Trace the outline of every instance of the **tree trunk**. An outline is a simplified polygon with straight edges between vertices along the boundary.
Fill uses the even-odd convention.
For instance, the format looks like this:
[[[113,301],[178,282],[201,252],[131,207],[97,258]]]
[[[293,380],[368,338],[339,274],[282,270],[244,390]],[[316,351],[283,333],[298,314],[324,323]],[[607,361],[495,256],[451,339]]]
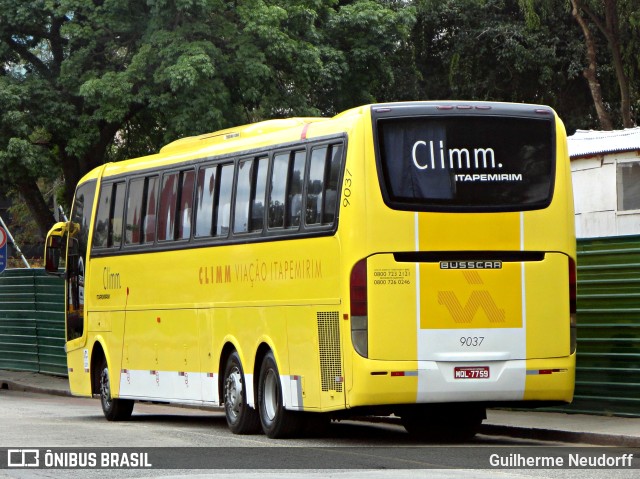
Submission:
[[[604,32],[611,50],[613,62],[620,90],[621,100],[621,114],[624,128],[630,128],[635,126],[632,118],[630,93],[628,77],[625,72],[620,48],[619,27],[619,22],[616,0],[605,0],[605,11],[606,31]]]
[[[21,179],[17,184],[20,195],[22,197],[30,211],[43,239],[45,238],[50,228],[54,223],[55,219],[44,199],[42,194],[35,181],[27,179]]]
[[[605,107],[602,96],[601,86],[597,78],[597,63],[596,46],[595,41],[587,23],[581,14],[582,5],[581,0],[571,0],[572,8],[572,15],[580,26],[583,32],[585,39],[586,51],[588,65],[583,74],[587,80],[589,86],[596,111],[600,125],[603,130],[613,130],[613,125],[610,116]]]

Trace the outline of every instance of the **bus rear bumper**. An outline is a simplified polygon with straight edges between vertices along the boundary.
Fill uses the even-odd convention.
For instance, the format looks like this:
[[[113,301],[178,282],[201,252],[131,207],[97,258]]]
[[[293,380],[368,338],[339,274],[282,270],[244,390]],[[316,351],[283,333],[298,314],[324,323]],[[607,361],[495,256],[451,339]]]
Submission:
[[[415,361],[380,361],[360,360],[358,373],[354,367],[353,382],[347,392],[347,407],[402,404],[468,402],[499,403],[516,403],[520,401],[572,402],[575,378],[575,354],[569,357],[542,359],[472,362]]]

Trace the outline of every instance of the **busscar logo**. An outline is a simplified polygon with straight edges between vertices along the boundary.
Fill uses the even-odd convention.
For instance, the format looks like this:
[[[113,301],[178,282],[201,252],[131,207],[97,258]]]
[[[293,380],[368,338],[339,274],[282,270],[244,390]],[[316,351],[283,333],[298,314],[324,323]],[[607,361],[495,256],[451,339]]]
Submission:
[[[470,261],[440,261],[440,269],[460,270],[479,269],[502,269],[502,261],[485,261],[474,260]]]
[[[39,457],[40,453],[38,449],[8,449],[7,454],[7,467],[24,468],[32,467],[36,468],[39,467],[40,463]]]

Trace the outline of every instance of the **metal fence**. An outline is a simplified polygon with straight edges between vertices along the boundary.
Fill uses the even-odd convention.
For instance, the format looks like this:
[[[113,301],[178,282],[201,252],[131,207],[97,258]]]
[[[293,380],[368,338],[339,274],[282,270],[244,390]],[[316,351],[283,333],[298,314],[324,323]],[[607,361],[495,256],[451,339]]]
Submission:
[[[567,411],[640,417],[640,236],[619,237],[578,240],[578,296],[577,300],[578,342],[575,398],[573,404],[563,409]]]
[[[640,236],[610,238],[584,239],[578,241],[578,345],[575,398],[573,403],[561,411],[633,416],[640,417]],[[0,368],[44,372],[53,374],[66,375],[64,347],[64,289],[62,280],[45,274],[43,270],[23,270],[6,270],[0,277]]]
[[[64,280],[46,275],[43,269],[11,269],[0,274],[0,368],[48,373],[58,375],[67,375],[67,370],[64,349]]]

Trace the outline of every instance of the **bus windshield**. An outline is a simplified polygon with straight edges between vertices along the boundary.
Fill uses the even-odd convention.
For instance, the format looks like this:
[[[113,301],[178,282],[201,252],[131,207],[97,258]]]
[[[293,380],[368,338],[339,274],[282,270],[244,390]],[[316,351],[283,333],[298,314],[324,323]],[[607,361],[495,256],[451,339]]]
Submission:
[[[433,211],[511,211],[543,208],[549,205],[553,189],[555,162],[554,125],[552,119],[495,117],[461,116],[433,116],[384,118],[377,121],[378,160],[381,182],[387,204],[394,209]]]

